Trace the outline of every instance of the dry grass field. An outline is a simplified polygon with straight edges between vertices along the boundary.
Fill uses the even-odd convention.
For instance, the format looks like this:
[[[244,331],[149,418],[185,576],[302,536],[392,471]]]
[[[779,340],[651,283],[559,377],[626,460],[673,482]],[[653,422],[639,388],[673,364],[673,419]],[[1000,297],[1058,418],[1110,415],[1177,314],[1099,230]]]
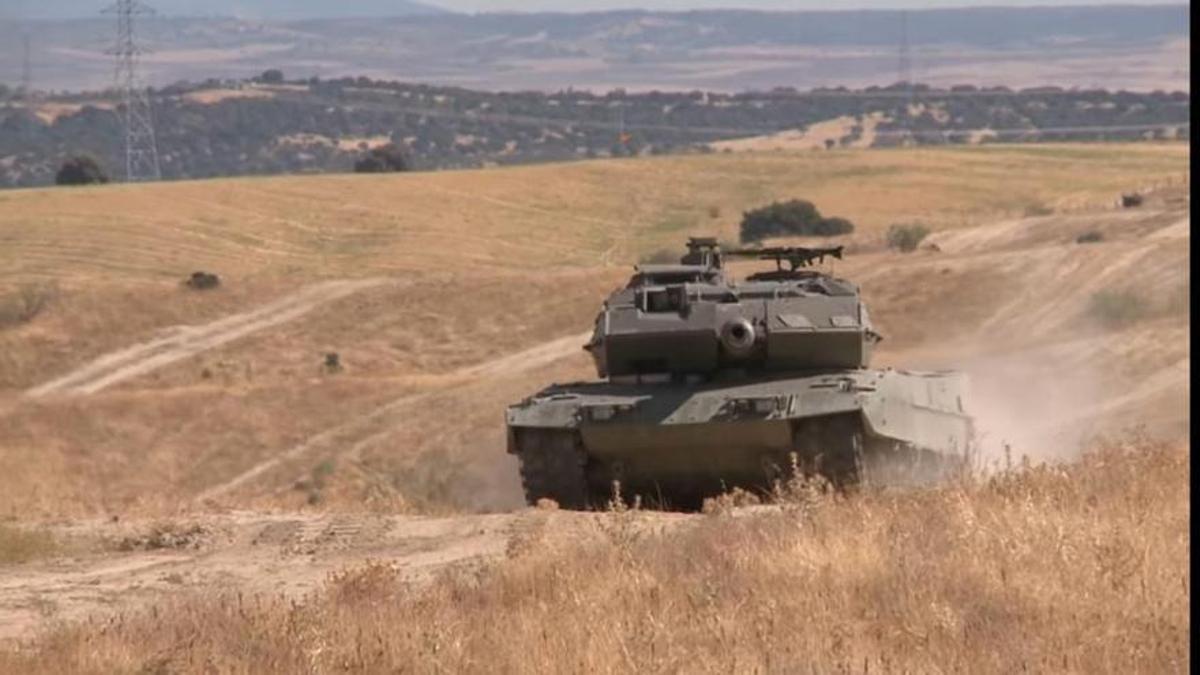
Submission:
[[[1185,447],[1128,440],[1110,443],[1070,468],[1027,470],[912,495],[835,499],[800,487],[784,494],[781,507],[756,516],[722,512],[678,521],[633,511],[565,521],[550,513],[510,547],[502,562],[480,569],[451,569],[424,586],[402,582],[400,567],[383,560],[331,574],[322,590],[297,602],[273,596],[182,594],[132,614],[67,626],[19,652],[0,653],[0,671],[34,673],[257,672],[569,672],[1182,673],[1188,670],[1189,539],[1188,458]],[[566,530],[574,535],[565,541],[547,534]]]
[[[1182,672],[1186,667],[1190,236],[1187,144],[1134,144],[746,153],[390,176],[289,177],[0,193],[0,639],[27,639],[0,655],[0,672],[380,671],[868,670],[872,672]],[[877,361],[883,366],[964,369],[971,374],[986,449],[1074,462],[910,495],[789,496],[782,510],[685,516],[635,513],[587,516],[522,509],[514,462],[503,453],[503,407],[547,383],[591,376],[581,345],[599,303],[640,257],[703,233],[733,241],[742,210],[796,196],[859,225],[832,271],[861,284],[885,341]],[[913,221],[929,226],[928,246],[906,255],[886,248],[888,226]],[[1136,426],[1160,440],[1086,441],[1088,435]],[[220,288],[196,292],[181,283],[197,269],[220,274]],[[1134,189],[1147,195],[1141,208],[1121,209],[1117,197]],[[340,355],[340,372],[321,367],[330,351]],[[1080,446],[1103,450],[1079,461]]]

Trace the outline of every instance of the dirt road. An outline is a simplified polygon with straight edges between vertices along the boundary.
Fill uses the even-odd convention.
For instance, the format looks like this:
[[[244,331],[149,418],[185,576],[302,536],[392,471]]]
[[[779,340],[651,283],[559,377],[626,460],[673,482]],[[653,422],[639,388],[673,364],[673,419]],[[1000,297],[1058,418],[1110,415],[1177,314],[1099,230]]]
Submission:
[[[258,593],[298,598],[319,588],[332,573],[372,561],[395,566],[403,578],[418,584],[449,568],[478,565],[517,553],[535,542],[570,539],[597,533],[602,515],[529,509],[514,513],[447,517],[234,513],[183,520],[166,525],[154,522],[78,522],[52,530],[60,539],[100,550],[73,558],[24,566],[0,576],[0,642],[31,636],[49,620],[75,620],[139,608],[188,592],[212,593],[214,589],[234,591],[249,601]],[[634,515],[633,528],[660,530],[693,522],[702,516],[646,512]]]
[[[205,325],[178,327],[165,337],[142,343],[102,356],[83,367],[27,391],[25,397],[40,398],[55,395],[85,395],[94,393],[176,362],[272,327],[298,319],[320,305],[340,299],[369,288],[392,282],[386,279],[366,279],[349,281],[333,281],[311,286],[254,310],[229,316]]]

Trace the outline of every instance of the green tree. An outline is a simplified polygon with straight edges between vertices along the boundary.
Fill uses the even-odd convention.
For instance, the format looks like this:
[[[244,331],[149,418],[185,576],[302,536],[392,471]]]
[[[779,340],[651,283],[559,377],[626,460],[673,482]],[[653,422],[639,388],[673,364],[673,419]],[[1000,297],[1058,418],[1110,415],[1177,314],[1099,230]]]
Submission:
[[[109,178],[97,160],[87,155],[80,155],[66,160],[59,169],[56,175],[56,184],[62,186],[99,184],[109,183]]]
[[[376,173],[401,172],[410,170],[409,161],[400,148],[393,144],[388,144],[369,151],[355,163],[354,170],[358,173]]]
[[[743,243],[754,242],[777,236],[835,236],[852,232],[855,226],[847,219],[835,217],[827,218],[822,215],[813,203],[805,200],[795,199],[785,202],[776,202],[764,207],[746,212],[741,223],[740,237]]]

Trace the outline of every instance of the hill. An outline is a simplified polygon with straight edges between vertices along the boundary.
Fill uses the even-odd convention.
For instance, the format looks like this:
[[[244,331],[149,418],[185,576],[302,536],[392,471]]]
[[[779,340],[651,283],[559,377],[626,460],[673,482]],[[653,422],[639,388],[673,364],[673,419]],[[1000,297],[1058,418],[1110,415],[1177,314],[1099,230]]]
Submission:
[[[381,3],[320,3],[319,11],[337,19],[290,21],[297,9],[250,18],[164,18],[142,21],[139,36],[152,51],[143,61],[151,83],[162,87],[182,80],[239,79],[279,66],[301,78],[359,76],[461,86],[492,91],[581,89],[593,91],[710,90],[731,93],[785,86],[805,89],[826,86],[866,87],[897,82],[903,19],[898,11],[850,11],[766,12],[743,11],[454,14],[384,18],[345,18]],[[913,79],[935,87],[959,84],[1168,90],[1189,88],[1187,3],[1143,6],[1041,7],[973,7],[909,12],[908,21]],[[29,22],[6,21],[0,13],[0,45],[12,45],[11,63],[19,64],[20,31],[29,30],[34,38],[34,80],[43,91],[97,89],[111,83],[111,60],[104,53],[113,26],[95,14],[91,20]],[[221,11],[234,3],[205,3],[205,11]],[[271,8],[313,6],[272,2]]]
[[[382,18],[405,16],[427,16],[450,13],[440,7],[412,0],[360,0],[336,4],[318,0],[256,0],[251,3],[234,0],[209,1],[200,6],[188,0],[155,0],[145,3],[161,15],[172,17],[232,17],[246,19],[281,21],[361,17]],[[12,18],[29,21],[93,19],[99,10],[97,6],[70,0],[42,0],[36,3],[17,0],[16,7],[8,10]]]
[[[314,662],[381,670],[436,653],[457,671],[534,662],[555,670],[566,652],[604,666],[622,643],[637,662],[729,670],[771,653],[782,663],[957,665],[973,672],[1010,671],[1024,663],[1095,672],[1136,662],[1173,672],[1186,660],[1187,452],[1180,443],[1135,440],[1096,445],[1086,436],[1142,423],[1155,437],[1185,439],[1188,427],[1189,145],[1143,143],[720,154],[383,176],[315,176],[11,191],[0,198],[0,416],[0,541],[2,638],[34,635],[57,617],[65,627],[0,657],[0,670],[133,670],[154,665]],[[743,209],[798,196],[859,224],[834,272],[860,283],[884,338],[879,365],[967,369],[989,459],[1003,462],[1006,442],[1018,458],[1076,460],[1081,446],[1103,451],[1091,459],[933,491],[840,500],[798,493],[784,510],[737,510],[732,517],[656,514],[573,516],[517,508],[516,471],[503,451],[503,407],[547,382],[589,377],[582,345],[599,301],[641,256],[701,233],[730,238]],[[885,248],[890,224],[928,223],[932,247],[905,254]],[[220,274],[221,288],[201,292],[180,285],[197,268]],[[116,610],[125,613],[101,633],[69,621]],[[1121,208],[1117,197],[1133,190],[1145,196],[1140,207]],[[774,649],[739,651],[751,632]],[[328,352],[339,353],[344,372],[322,369]],[[336,646],[317,655],[301,634]]]
[[[600,95],[577,91],[497,93],[379,81],[361,77],[336,80],[296,80],[279,85],[250,81],[216,81],[163,88],[154,98],[164,177],[172,179],[258,174],[347,172],[367,148],[389,143],[401,146],[417,169],[444,169],[619,156],[674,154],[750,149],[816,149],[1084,140],[1189,139],[1190,97],[1185,93],[1067,90],[1050,87],[1017,90],[961,85],[947,89],[895,86],[852,90],[841,88],[803,92],[787,89],[733,95],[699,92],[630,94],[619,90]],[[0,187],[48,185],[65,157],[89,152],[110,168],[124,166],[124,153],[114,102],[108,94],[65,95],[28,103],[0,93]]]

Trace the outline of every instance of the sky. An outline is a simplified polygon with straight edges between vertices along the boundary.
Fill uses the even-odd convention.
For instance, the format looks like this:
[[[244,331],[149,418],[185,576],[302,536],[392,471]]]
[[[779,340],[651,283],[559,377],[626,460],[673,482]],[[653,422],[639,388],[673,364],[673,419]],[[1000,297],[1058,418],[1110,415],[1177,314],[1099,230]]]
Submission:
[[[482,12],[549,11],[576,12],[617,9],[639,9],[677,11],[700,9],[729,8],[777,10],[880,9],[921,9],[972,6],[1165,4],[1191,4],[1186,0],[420,0],[426,3],[461,12]],[[52,15],[63,15],[62,7],[87,7],[86,16],[94,14],[93,9],[111,4],[113,0],[0,0],[0,17],[17,18],[48,13],[43,5],[59,7]],[[233,4],[250,8],[265,0],[228,0],[211,4],[208,0],[176,0],[163,5],[192,6],[201,14],[210,4],[223,5]],[[353,5],[355,0],[339,0],[341,5]],[[376,0],[370,4],[377,6],[387,3]],[[151,6],[156,0],[146,0]]]
[[[912,9],[975,6],[1084,5],[1159,4],[1191,4],[1169,0],[907,0],[853,0],[832,2],[828,0],[425,0],[430,3],[454,10],[466,12],[497,11],[587,11],[634,8],[653,10],[680,10],[726,8],[785,10],[870,9]]]

